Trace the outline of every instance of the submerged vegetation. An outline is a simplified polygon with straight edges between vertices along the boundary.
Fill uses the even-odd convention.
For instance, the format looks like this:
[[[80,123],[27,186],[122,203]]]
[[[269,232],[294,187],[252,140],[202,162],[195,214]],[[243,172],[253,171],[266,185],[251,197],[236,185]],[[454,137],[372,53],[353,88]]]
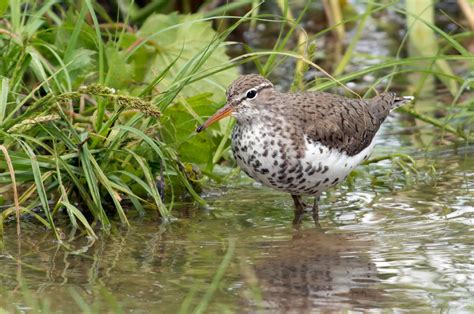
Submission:
[[[94,237],[97,225],[109,229],[116,215],[122,224],[129,225],[129,215],[156,212],[162,221],[171,220],[173,207],[179,202],[192,200],[198,204],[204,203],[199,194],[203,176],[220,179],[212,172],[214,165],[227,161],[231,162],[228,139],[232,126],[232,121],[224,121],[205,136],[194,137],[193,129],[225,101],[225,88],[238,76],[237,65],[252,64],[262,74],[278,78],[293,89],[333,90],[333,92],[374,94],[376,90],[389,89],[397,79],[415,80],[407,92],[421,97],[412,106],[403,109],[413,125],[428,124],[437,132],[432,141],[471,141],[473,137],[474,102],[470,90],[474,84],[472,73],[472,30],[460,23],[455,30],[447,31],[435,24],[431,2],[415,1],[424,7],[412,7],[415,2],[407,1],[406,8],[396,2],[370,3],[360,15],[343,1],[323,1],[328,23],[308,35],[301,26],[315,6],[313,2],[302,2],[297,10],[289,7],[288,1],[277,1],[271,5],[254,1],[236,1],[214,8],[204,5],[190,15],[192,1],[181,11],[189,14],[171,13],[173,2],[154,1],[142,8],[126,1],[105,5],[91,0],[72,2],[14,0],[0,8],[0,78],[1,82],[0,103],[0,226],[15,216],[19,233],[21,217],[32,216],[61,238],[56,225],[59,215],[66,214],[72,226],[81,228]],[[369,16],[381,16],[390,9],[400,18],[407,16],[406,27],[395,55],[376,56],[356,50]],[[225,49],[235,46],[242,32],[258,32],[256,24],[263,25],[273,32],[269,43],[249,43],[231,59]],[[353,66],[361,59],[375,60],[361,67]],[[358,82],[362,89],[343,84]],[[349,39],[345,39],[355,23],[356,28]],[[448,93],[437,93],[437,88],[446,89]]]

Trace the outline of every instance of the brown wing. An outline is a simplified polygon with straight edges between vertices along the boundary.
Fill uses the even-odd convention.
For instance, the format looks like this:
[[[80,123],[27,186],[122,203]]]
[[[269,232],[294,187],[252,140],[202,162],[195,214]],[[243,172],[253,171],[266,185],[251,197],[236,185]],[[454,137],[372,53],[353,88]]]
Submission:
[[[300,120],[303,126],[303,131],[310,140],[319,142],[326,146],[344,151],[350,156],[356,155],[368,146],[369,146],[382,123],[388,115],[396,98],[395,94],[391,93],[385,93],[368,100],[355,99],[351,99],[341,96],[319,92],[309,93],[292,94],[291,96],[296,98],[296,104],[293,117]]]

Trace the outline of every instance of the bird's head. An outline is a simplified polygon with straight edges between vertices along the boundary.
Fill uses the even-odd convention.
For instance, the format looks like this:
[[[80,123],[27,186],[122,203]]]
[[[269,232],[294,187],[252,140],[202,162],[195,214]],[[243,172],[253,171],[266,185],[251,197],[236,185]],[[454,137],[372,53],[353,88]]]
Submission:
[[[227,101],[224,107],[221,108],[200,126],[196,130],[196,132],[201,132],[212,124],[228,116],[235,116],[238,120],[243,119],[252,118],[256,113],[257,104],[261,103],[261,95],[263,90],[268,89],[273,89],[273,84],[262,76],[257,74],[242,75],[232,83],[226,91]]]

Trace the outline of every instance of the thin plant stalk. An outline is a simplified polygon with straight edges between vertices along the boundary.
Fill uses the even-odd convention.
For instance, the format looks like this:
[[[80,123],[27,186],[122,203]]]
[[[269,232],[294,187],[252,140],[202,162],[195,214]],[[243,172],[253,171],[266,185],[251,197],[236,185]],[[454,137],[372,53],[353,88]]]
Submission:
[[[17,187],[14,168],[9,154],[7,149],[4,145],[0,144],[0,150],[3,152],[8,169],[10,174],[11,182],[13,193],[13,197],[15,209],[16,217],[16,223],[17,233],[18,239],[21,235],[20,224],[20,207]]]

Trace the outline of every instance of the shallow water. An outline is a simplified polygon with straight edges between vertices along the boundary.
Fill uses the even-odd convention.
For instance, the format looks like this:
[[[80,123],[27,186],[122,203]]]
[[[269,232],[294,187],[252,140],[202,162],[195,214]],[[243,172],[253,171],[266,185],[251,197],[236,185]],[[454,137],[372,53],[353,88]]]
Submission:
[[[407,129],[407,124],[392,116],[379,135],[375,156],[396,152],[411,154],[417,162],[418,174],[410,171],[406,174],[389,160],[358,168],[354,182],[342,184],[321,198],[320,226],[316,226],[308,216],[299,230],[292,228],[292,202],[289,196],[258,185],[244,176],[229,186],[215,186],[204,193],[208,204],[205,208],[195,208],[189,205],[176,210],[177,221],[164,226],[149,218],[131,220],[131,228],[113,229],[111,235],[103,234],[93,243],[78,232],[63,229],[69,249],[58,245],[51,233],[32,222],[22,221],[21,247],[19,247],[13,224],[8,224],[4,231],[4,246],[0,251],[0,309],[26,311],[43,308],[66,313],[82,310],[117,312],[121,310],[139,312],[188,312],[201,309],[210,312],[305,312],[353,310],[357,311],[382,310],[425,312],[474,312],[474,146],[464,144],[425,148],[434,139],[429,132],[410,129],[408,134],[394,134],[393,131]],[[381,56],[385,54],[379,37],[364,42],[364,35],[360,45]],[[284,87],[289,85],[287,71],[291,65],[283,68],[279,82]],[[374,79],[368,76],[351,88],[365,89]],[[369,58],[353,59],[352,66],[366,66]],[[367,42],[376,42],[376,47],[368,46]],[[224,272],[222,278],[217,278],[220,269]],[[223,264],[227,256],[231,257],[229,263]]]
[[[57,245],[50,233],[31,223],[23,222],[21,248],[18,248],[13,224],[6,227],[4,248],[0,257],[0,308],[24,310],[41,307],[30,300],[47,300],[49,310],[66,312],[80,309],[79,304],[83,301],[97,311],[135,310],[140,312],[159,311],[164,313],[195,310],[204,299],[210,303],[202,308],[213,311],[252,312],[256,310],[288,312],[306,312],[318,310],[344,310],[395,309],[416,311],[447,310],[455,312],[473,312],[474,306],[474,146],[444,147],[428,154],[422,153],[414,146],[405,146],[412,135],[389,134],[396,119],[392,118],[383,130],[375,156],[391,151],[412,153],[420,166],[433,165],[437,172],[429,176],[425,172],[404,174],[388,160],[362,167],[354,182],[340,186],[322,198],[320,228],[307,216],[298,231],[291,226],[292,202],[289,196],[258,185],[244,177],[229,187],[218,186],[206,192],[208,207],[200,209],[185,207],[176,212],[177,221],[166,226],[160,226],[152,219],[135,219],[129,229],[119,229],[93,243],[84,237],[71,241],[69,251]],[[231,258],[222,278],[218,280],[212,293],[211,284],[226,254]],[[66,232],[66,239],[80,235]]]

